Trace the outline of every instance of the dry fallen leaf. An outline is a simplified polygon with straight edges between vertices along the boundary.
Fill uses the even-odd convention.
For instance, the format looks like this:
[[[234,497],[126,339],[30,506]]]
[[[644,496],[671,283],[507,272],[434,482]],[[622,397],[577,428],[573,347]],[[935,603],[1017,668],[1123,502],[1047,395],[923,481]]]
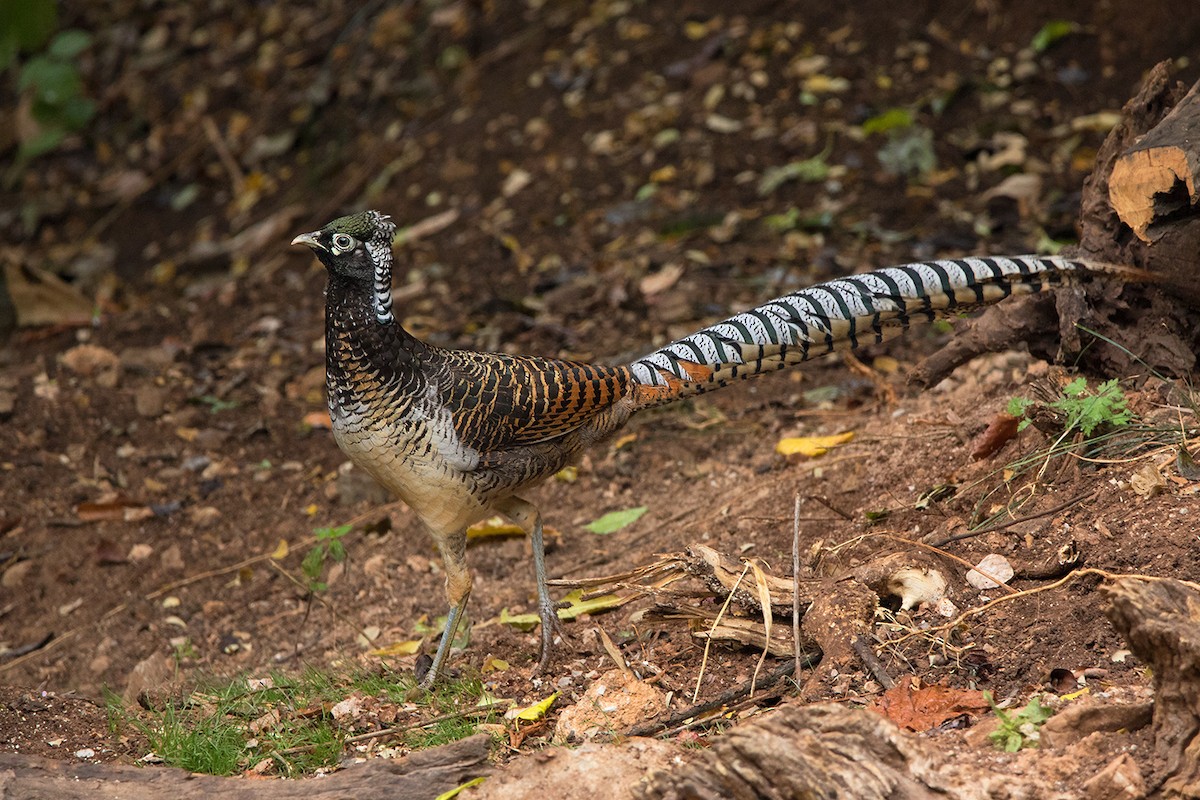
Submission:
[[[987,458],[999,451],[1009,440],[1016,436],[1020,423],[1018,418],[1006,413],[1001,412],[993,417],[984,432],[977,437],[972,446],[970,454],[971,459],[978,460]]]
[[[832,448],[853,440],[854,432],[845,432],[837,435],[813,437],[794,437],[781,439],[777,444],[775,449],[777,453],[785,456],[798,455],[809,457],[814,457],[822,455]]]
[[[869,708],[900,727],[916,732],[927,731],[964,714],[977,715],[988,710],[989,706],[981,691],[954,689],[935,685],[913,688],[911,680],[902,680],[897,685],[883,693]]]

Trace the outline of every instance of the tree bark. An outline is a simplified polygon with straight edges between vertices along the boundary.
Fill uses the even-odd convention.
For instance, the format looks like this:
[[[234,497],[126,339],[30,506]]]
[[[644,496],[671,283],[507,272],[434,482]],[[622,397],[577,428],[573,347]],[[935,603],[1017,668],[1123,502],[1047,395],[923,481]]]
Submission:
[[[1195,585],[1168,579],[1123,578],[1103,587],[1111,604],[1108,615],[1135,655],[1151,667],[1154,683],[1153,725],[1156,755],[1163,761],[1161,795],[1167,798],[1200,798],[1200,594]]]
[[[227,778],[194,774],[176,769],[64,762],[12,754],[0,754],[0,800],[159,800],[165,798],[184,800],[218,797],[227,800],[344,800],[361,797],[382,800],[427,800],[491,771],[487,762],[490,738],[482,733],[445,746],[415,752],[396,760],[376,759],[321,777],[292,780]]]

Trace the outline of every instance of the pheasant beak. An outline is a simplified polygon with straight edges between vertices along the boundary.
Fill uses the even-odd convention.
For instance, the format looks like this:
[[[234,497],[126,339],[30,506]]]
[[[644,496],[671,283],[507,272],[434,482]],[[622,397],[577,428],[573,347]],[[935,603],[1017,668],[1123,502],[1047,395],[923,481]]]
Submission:
[[[314,250],[324,250],[326,249],[320,242],[317,237],[319,232],[313,232],[311,233],[306,233],[296,236],[291,242],[292,245],[302,244],[307,246]]]

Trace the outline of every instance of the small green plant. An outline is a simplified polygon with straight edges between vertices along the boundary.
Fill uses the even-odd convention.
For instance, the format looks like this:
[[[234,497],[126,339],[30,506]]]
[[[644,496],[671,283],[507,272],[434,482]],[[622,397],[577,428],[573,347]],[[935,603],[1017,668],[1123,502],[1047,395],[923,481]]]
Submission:
[[[220,412],[237,408],[239,405],[238,401],[225,400],[210,394],[194,398],[194,402],[208,406],[211,414],[216,414]]]
[[[936,155],[933,148],[933,136],[931,131],[918,123],[908,108],[891,108],[865,121],[862,126],[862,132],[866,135],[885,135],[888,141],[877,151],[877,158],[887,172],[902,177],[925,177],[937,167]]]
[[[308,582],[309,592],[321,592],[328,588],[327,584],[321,580],[328,562],[343,562],[346,557],[346,550],[341,538],[350,531],[352,526],[348,524],[332,528],[319,528],[314,531],[317,541],[305,556],[301,565],[302,571]]]
[[[1056,411],[1064,417],[1063,427],[1065,434],[1077,429],[1086,437],[1090,437],[1099,427],[1118,427],[1126,425],[1133,419],[1133,414],[1127,407],[1127,400],[1116,379],[1103,382],[1094,391],[1088,388],[1086,378],[1078,377],[1062,388],[1062,397],[1043,405],[1047,408]],[[1005,409],[1012,416],[1021,419],[1018,430],[1022,430],[1030,424],[1028,413],[1034,402],[1024,398],[1011,398]]]
[[[393,733],[410,747],[429,747],[473,735],[480,722],[495,722],[501,711],[486,694],[479,678],[465,678],[443,683],[430,692],[422,693],[414,706],[409,699],[416,686],[415,677],[383,667],[341,674],[309,666],[296,675],[275,671],[264,677],[203,678],[190,696],[157,712],[126,708],[114,693],[105,694],[110,727],[115,734],[128,725],[141,733],[164,763],[192,771],[223,775],[238,773],[269,759],[275,772],[291,776],[303,775],[337,763],[359,720],[353,711],[339,719],[328,709],[351,697],[374,697],[380,703],[392,704],[407,719],[399,720]]]
[[[184,714],[169,705],[153,723],[133,722],[149,742],[151,750],[166,763],[189,771],[218,775],[230,775],[237,771],[246,748],[246,741],[238,726],[222,714],[195,716]]]
[[[1054,714],[1053,710],[1041,705],[1039,696],[1034,696],[1024,708],[1011,715],[996,705],[990,692],[985,692],[984,696],[999,720],[999,728],[988,735],[989,739],[999,748],[1007,752],[1016,752],[1023,748],[1036,746],[1040,735],[1040,727]]]
[[[190,638],[186,638],[173,646],[173,659],[177,667],[182,662],[188,660],[196,660],[199,656],[199,652]]]

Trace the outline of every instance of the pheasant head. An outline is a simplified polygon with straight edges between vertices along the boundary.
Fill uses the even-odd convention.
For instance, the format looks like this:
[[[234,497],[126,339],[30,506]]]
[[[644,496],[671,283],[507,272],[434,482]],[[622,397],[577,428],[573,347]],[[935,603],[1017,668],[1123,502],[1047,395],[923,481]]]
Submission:
[[[375,315],[380,323],[392,322],[391,300],[392,244],[397,227],[389,217],[376,211],[366,211],[337,218],[316,231],[299,235],[292,240],[292,244],[303,244],[309,247],[332,276],[372,289]]]

